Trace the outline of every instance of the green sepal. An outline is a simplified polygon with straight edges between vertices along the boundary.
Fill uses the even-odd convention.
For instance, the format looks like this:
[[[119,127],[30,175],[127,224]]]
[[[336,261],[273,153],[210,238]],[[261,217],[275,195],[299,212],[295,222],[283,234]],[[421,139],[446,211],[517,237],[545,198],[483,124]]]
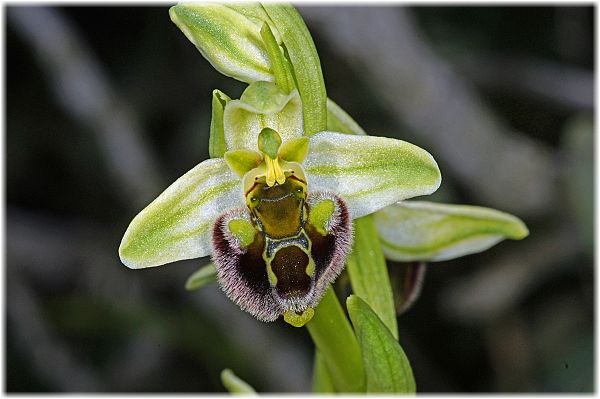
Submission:
[[[391,332],[397,340],[398,330],[393,292],[382,247],[380,243],[375,223],[371,215],[354,219],[354,238],[353,249],[347,259],[347,269],[353,292],[364,299]]]
[[[249,171],[257,167],[262,162],[262,158],[259,152],[251,150],[241,149],[239,150],[228,151],[224,154],[224,158],[229,168],[239,176],[242,177]]]
[[[223,159],[213,158],[202,162],[182,176],[172,184],[134,218],[123,236],[119,249],[119,255],[123,263],[130,268],[135,269],[157,266],[183,259],[189,259],[207,256],[211,253],[211,239],[215,220],[225,211],[244,206],[241,181],[229,168]]]
[[[199,269],[191,275],[189,277],[186,282],[185,287],[188,290],[195,290],[200,288],[206,285],[214,283],[217,281],[217,274],[216,269],[214,264],[210,263],[210,264],[204,266]]]
[[[258,112],[266,114],[277,112],[286,101],[289,93],[285,93],[281,88],[274,83],[270,82],[258,81],[260,82],[255,82],[246,87],[239,100],[255,108]]]
[[[245,219],[233,219],[229,221],[227,228],[235,236],[238,241],[241,248],[247,248],[254,240],[255,236],[257,232],[253,225],[249,221]]]
[[[351,295],[347,300],[347,308],[361,349],[361,353],[365,368],[367,393],[393,393],[412,394],[416,392],[416,386],[412,370],[407,357],[400,345],[389,330],[365,301],[355,295]]]
[[[171,19],[215,69],[223,74],[247,83],[258,81],[274,81],[274,77],[271,71],[271,65],[260,32],[262,22],[246,16],[232,8],[220,4],[210,3],[183,3],[173,7],[168,11]]]
[[[489,208],[474,206],[441,204],[418,201],[403,201],[376,212],[374,216],[386,257],[396,261],[439,261],[451,259],[486,250],[504,239],[522,239],[528,235],[528,230],[524,223],[515,216]]]
[[[273,83],[263,82],[256,82],[247,87],[239,100],[231,100],[225,109],[223,119],[225,141],[229,150],[246,149],[253,149],[258,150],[258,136],[265,127],[275,130],[280,136],[283,142],[296,138],[301,137],[303,133],[302,104],[297,90],[293,90],[288,96]]]
[[[278,157],[283,160],[290,162],[302,163],[305,159],[308,153],[309,141],[308,137],[300,137],[298,138],[289,140],[283,143],[279,149],[278,153]]]
[[[221,381],[224,386],[230,393],[237,394],[256,395],[256,392],[254,388],[234,374],[232,370],[228,369],[224,369],[221,373]]]
[[[344,199],[350,211],[352,219],[367,215],[402,200],[416,196],[430,194],[438,188],[441,182],[441,175],[437,164],[431,155],[423,149],[404,141],[381,137],[343,134],[336,132],[324,131],[310,137],[310,150],[303,164],[309,184],[309,191],[333,191]]]
[[[213,90],[212,105],[209,142],[209,154],[211,158],[222,158],[227,150],[227,146],[225,142],[223,119],[224,110],[227,104],[231,100],[231,98],[219,90]]]

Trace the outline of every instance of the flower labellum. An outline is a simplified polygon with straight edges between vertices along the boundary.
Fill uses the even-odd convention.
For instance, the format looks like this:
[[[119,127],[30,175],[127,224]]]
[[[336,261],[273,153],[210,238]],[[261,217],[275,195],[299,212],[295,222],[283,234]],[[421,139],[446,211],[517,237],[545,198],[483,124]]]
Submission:
[[[300,326],[309,321],[326,288],[339,274],[343,268],[346,256],[350,250],[352,238],[351,222],[347,206],[341,198],[332,193],[324,192],[307,193],[307,178],[300,163],[306,156],[309,139],[302,137],[283,143],[278,133],[270,128],[264,128],[257,139],[260,153],[250,150],[236,150],[227,152],[224,157],[231,169],[242,177],[246,208],[235,209],[227,212],[217,219],[213,231],[213,257],[221,286],[228,296],[242,308],[263,321],[274,321],[281,313],[290,324]]]

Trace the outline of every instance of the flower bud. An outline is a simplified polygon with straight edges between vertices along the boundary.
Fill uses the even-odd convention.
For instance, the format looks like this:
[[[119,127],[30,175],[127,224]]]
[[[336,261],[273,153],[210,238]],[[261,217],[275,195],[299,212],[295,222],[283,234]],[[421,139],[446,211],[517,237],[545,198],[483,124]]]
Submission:
[[[271,63],[267,54],[261,35],[260,30],[263,24],[256,9],[254,15],[248,13],[247,7],[239,11],[225,5],[211,3],[207,4],[185,3],[172,7],[169,12],[171,19],[197,48],[216,70],[226,75],[246,83],[251,83],[257,81],[275,81],[271,69]]]

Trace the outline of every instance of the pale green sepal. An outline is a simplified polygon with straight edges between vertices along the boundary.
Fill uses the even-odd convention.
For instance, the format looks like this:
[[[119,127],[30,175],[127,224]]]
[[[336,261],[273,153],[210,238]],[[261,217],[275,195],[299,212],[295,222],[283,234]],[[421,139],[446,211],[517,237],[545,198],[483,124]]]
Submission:
[[[246,103],[257,110],[260,113],[268,114],[278,112],[287,101],[289,93],[285,93],[276,83],[260,81],[249,84],[240,97],[239,101]]]
[[[428,152],[408,142],[382,137],[351,135],[335,132],[324,131],[310,137],[309,152],[303,165],[307,176],[309,191],[329,191],[340,195],[348,204],[352,219],[364,216],[401,200],[417,196],[430,194],[438,188],[441,182],[441,175],[436,162]]]
[[[386,258],[398,261],[439,261],[451,259],[485,250],[504,239],[522,239],[528,235],[528,229],[520,219],[509,214],[492,209],[474,206],[440,204],[416,201],[403,201],[381,210],[374,215]]]
[[[295,79],[296,85],[302,98],[305,128],[304,134],[309,136],[326,129],[327,123],[326,101],[327,96],[319,58],[317,51],[309,31],[299,13],[290,4],[263,3],[263,7],[271,19],[274,26],[281,36],[282,46],[287,53]]]
[[[224,369],[221,373],[221,381],[224,386],[230,393],[237,394],[256,395],[254,388],[234,374],[232,370],[228,369]]]
[[[332,100],[328,98],[327,101],[327,130],[356,135],[366,135],[366,132],[338,105]]]
[[[251,150],[241,149],[239,150],[229,151],[224,154],[224,158],[231,170],[237,174],[238,176],[242,177],[249,171],[257,167],[262,161],[262,156],[258,152]]]
[[[261,23],[255,19],[249,18],[229,7],[213,3],[182,3],[171,8],[169,12],[171,19],[217,71],[246,83],[258,81],[274,81],[274,77],[271,71],[271,65],[260,34]]]
[[[211,263],[202,267],[192,274],[187,280],[185,286],[186,290],[195,290],[200,288],[206,285],[214,283],[217,281],[217,274],[216,269],[214,264]]]
[[[223,115],[226,104],[231,100],[228,96],[216,88],[213,92],[212,103],[212,111],[210,127],[209,146],[209,154],[211,158],[222,158],[227,150],[224,136]]]
[[[283,143],[280,148],[278,154],[279,158],[286,161],[290,162],[294,162],[301,163],[305,160],[308,152],[309,140],[307,137],[300,137],[295,139],[289,140]]]
[[[335,389],[331,377],[324,360],[323,356],[318,349],[315,348],[315,352],[313,365],[312,382],[312,392],[315,393],[324,394],[335,393]]]
[[[297,90],[293,90],[289,95],[285,95],[275,85],[264,82],[257,82],[247,88],[240,100],[233,100],[228,103],[224,113],[224,129],[225,141],[229,150],[246,149],[258,150],[258,136],[263,128],[270,128],[278,132],[283,142],[303,136],[302,104]]]
[[[225,211],[245,205],[242,193],[241,180],[229,168],[223,159],[216,158],[204,161],[178,179],[134,218],[126,231],[119,248],[119,254],[123,263],[130,268],[135,269],[157,266],[183,259],[188,259],[206,256],[211,253],[211,236],[214,223],[217,217]]]
[[[391,393],[414,394],[417,390],[412,370],[406,354],[392,334],[366,302],[356,295],[351,295],[347,300],[347,307],[360,347],[365,369],[367,389],[367,393]]]

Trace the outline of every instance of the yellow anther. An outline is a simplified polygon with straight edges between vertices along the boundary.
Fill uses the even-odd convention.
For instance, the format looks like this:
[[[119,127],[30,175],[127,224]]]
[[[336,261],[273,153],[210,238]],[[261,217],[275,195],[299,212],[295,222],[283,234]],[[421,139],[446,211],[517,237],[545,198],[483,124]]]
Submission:
[[[280,167],[278,158],[273,159],[268,155],[264,153],[264,157],[267,170],[266,173],[266,183],[269,187],[273,186],[276,182],[279,184],[283,184],[285,181],[285,175]]]

